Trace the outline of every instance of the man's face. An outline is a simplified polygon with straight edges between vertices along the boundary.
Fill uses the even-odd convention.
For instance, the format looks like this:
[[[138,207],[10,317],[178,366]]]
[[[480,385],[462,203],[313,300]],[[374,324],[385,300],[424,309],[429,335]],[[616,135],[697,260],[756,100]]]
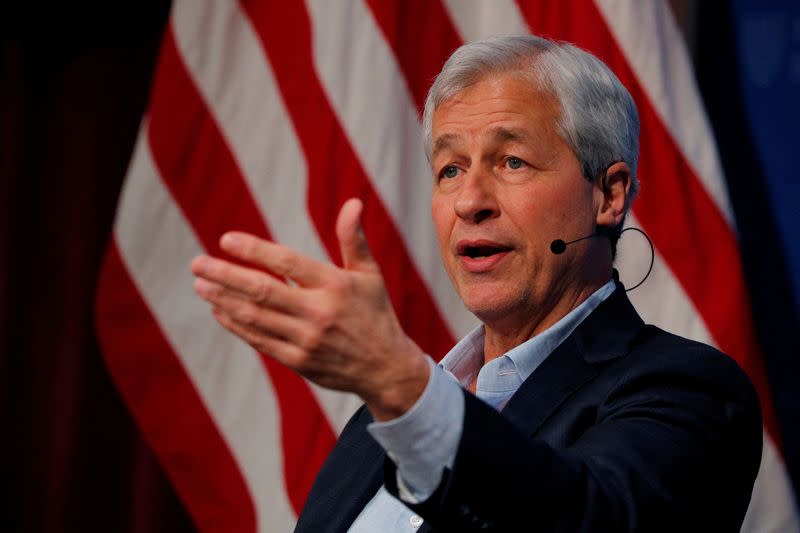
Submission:
[[[582,261],[586,260],[587,248],[578,246],[562,255],[553,255],[548,248],[554,239],[572,240],[593,233],[598,195],[592,185],[582,174],[578,160],[555,129],[560,107],[553,97],[537,90],[528,82],[509,74],[491,75],[442,104],[432,116],[433,147],[432,164],[435,182],[432,203],[433,218],[445,267],[465,305],[484,322],[524,320],[542,306],[553,305],[566,288],[580,282]]]

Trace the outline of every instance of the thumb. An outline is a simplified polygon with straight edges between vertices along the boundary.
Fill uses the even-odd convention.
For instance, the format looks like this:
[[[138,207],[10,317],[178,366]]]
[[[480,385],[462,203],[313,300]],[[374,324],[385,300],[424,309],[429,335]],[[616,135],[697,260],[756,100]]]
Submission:
[[[361,223],[361,216],[364,208],[362,200],[355,198],[350,198],[343,205],[339,213],[336,224],[336,233],[339,241],[341,254],[345,269],[360,271],[379,271],[378,267],[371,254]]]

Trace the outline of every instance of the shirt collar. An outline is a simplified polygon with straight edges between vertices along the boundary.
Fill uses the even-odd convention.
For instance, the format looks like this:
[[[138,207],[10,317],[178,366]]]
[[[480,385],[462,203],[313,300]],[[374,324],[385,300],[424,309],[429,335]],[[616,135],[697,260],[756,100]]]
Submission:
[[[506,367],[511,362],[516,369],[520,383],[526,380],[533,372],[575,329],[588,315],[613,293],[615,286],[614,280],[610,280],[591,295],[579,305],[546,330],[510,350],[500,358],[493,360],[490,364],[498,360],[497,367]],[[483,365],[485,330],[480,324],[455,345],[441,361],[440,365],[455,377],[463,387],[468,387],[482,369]]]

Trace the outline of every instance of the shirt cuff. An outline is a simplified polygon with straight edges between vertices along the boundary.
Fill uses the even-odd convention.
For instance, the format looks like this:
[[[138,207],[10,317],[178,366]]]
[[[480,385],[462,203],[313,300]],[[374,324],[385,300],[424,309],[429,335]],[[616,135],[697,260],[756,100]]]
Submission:
[[[402,499],[409,503],[418,503],[430,497],[439,485],[445,468],[452,468],[463,428],[464,404],[463,394],[458,383],[429,357],[430,376],[422,395],[408,411],[398,418],[385,422],[374,422],[368,425],[367,430],[384,449],[397,467],[398,488]]]

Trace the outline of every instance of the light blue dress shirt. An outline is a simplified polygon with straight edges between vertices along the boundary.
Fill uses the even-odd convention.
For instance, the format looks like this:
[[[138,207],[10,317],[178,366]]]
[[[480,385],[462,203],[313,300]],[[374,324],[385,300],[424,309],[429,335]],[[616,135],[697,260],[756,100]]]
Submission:
[[[439,367],[428,357],[431,368],[430,378],[423,393],[411,409],[400,417],[387,422],[376,422],[369,425],[368,430],[397,465],[397,481],[401,499],[409,503],[418,503],[430,497],[438,486],[445,468],[452,468],[463,428],[464,400],[460,387],[468,388],[477,375],[476,396],[500,411],[521,385],[533,372],[616,287],[612,279],[551,327],[488,363],[484,364],[484,327],[479,326],[462,339],[442,360]],[[424,522],[382,486],[349,528],[350,533],[398,532],[413,532]]]

